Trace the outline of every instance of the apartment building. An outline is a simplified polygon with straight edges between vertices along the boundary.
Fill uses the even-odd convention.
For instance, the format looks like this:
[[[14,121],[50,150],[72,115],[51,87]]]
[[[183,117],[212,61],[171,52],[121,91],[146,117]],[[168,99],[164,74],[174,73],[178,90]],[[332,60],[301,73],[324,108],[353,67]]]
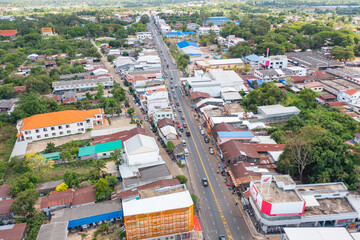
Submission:
[[[31,142],[37,140],[41,140],[51,138],[64,136],[81,133],[85,133],[87,129],[93,129],[97,125],[103,125],[105,120],[104,119],[104,109],[93,109],[91,110],[70,110],[40,114],[34,115],[30,117],[20,120],[17,124],[17,129],[18,131],[17,136],[19,141],[24,141]]]
[[[150,32],[137,32],[136,35],[137,40],[150,39],[152,39],[152,33]]]
[[[126,238],[131,240],[146,239],[150,240],[181,239],[197,239],[194,227],[193,204],[190,194],[186,189],[185,185],[175,185],[177,186],[172,186],[155,189],[150,189],[138,190],[140,199],[123,202],[124,223],[126,231]]]
[[[270,57],[260,56],[259,59],[259,68],[274,69],[283,69],[287,68],[288,58],[284,55],[276,55],[274,56],[268,56]]]
[[[197,34],[200,35],[206,35],[210,34],[210,31],[212,31],[217,35],[221,34],[220,33],[220,28],[218,26],[214,25],[210,27],[199,27],[198,31],[197,29]]]

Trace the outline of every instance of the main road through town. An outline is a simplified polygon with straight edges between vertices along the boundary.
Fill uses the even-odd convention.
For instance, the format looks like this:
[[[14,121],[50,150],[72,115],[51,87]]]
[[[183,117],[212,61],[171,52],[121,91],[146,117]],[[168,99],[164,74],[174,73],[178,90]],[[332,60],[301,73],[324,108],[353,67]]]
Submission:
[[[218,168],[218,163],[215,157],[208,152],[211,145],[205,143],[203,137],[198,130],[199,123],[195,118],[193,110],[191,110],[188,102],[179,88],[174,88],[175,90],[169,93],[176,94],[179,103],[186,122],[188,127],[187,129],[191,132],[191,136],[186,139],[190,154],[186,161],[193,190],[199,199],[198,204],[199,208],[198,212],[201,225],[202,225],[205,240],[212,240],[219,239],[219,235],[225,235],[227,239],[242,240],[254,239],[250,232],[245,220],[239,207],[241,203],[237,206],[234,196],[225,184],[224,177],[216,172]],[[173,78],[175,84],[180,85],[180,80],[178,71],[175,64],[156,27],[152,21],[147,26],[152,33],[164,66],[164,72],[167,73],[167,76]],[[201,178],[207,178],[210,186],[204,187],[201,182]]]

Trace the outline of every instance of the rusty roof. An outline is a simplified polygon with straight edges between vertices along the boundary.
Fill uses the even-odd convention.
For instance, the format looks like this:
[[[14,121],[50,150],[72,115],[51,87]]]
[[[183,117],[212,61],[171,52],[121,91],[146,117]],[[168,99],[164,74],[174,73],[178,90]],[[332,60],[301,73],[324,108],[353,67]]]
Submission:
[[[92,145],[114,141],[120,140],[123,142],[134,136],[138,134],[147,135],[145,131],[145,129],[136,127],[130,130],[127,130],[111,134],[97,137],[95,137],[93,143],[92,141]]]
[[[262,173],[260,172],[252,171],[247,169],[247,167],[254,167],[258,166],[252,163],[244,162],[240,162],[238,163],[230,164],[229,167],[229,173],[234,184],[237,188],[240,184],[248,183],[252,181],[258,180],[262,179],[261,178]]]
[[[44,208],[61,205],[67,204],[71,204],[73,200],[73,189],[67,189],[67,190],[59,192],[55,191],[50,192],[49,196],[47,196],[41,199],[41,203],[40,205],[42,209]]]
[[[203,98],[211,98],[211,95],[207,93],[201,92],[191,92],[190,95],[192,99]]]
[[[219,124],[218,124],[214,127],[213,127],[211,131],[214,138],[217,138],[218,136],[217,132],[222,131],[247,131],[247,130],[234,127],[233,125],[223,122]]]
[[[163,126],[168,125],[174,126],[174,121],[168,118],[164,118],[160,120],[157,122],[157,125],[158,129],[162,128]]]
[[[23,239],[24,234],[26,226],[26,223],[19,223],[11,225],[6,225],[2,227],[0,227],[0,239],[5,240],[19,240]]]
[[[0,201],[0,215],[2,215],[9,214],[10,212],[10,208],[14,200],[15,199],[10,199],[6,200]]]
[[[73,195],[73,200],[71,204],[71,206],[81,205],[84,204],[94,202],[96,202],[95,195],[95,191],[92,185],[88,187],[80,188],[75,189],[75,191]]]
[[[11,194],[9,194],[9,192],[11,185],[5,184],[3,185],[1,185],[0,188],[0,199],[3,198],[11,198]]]

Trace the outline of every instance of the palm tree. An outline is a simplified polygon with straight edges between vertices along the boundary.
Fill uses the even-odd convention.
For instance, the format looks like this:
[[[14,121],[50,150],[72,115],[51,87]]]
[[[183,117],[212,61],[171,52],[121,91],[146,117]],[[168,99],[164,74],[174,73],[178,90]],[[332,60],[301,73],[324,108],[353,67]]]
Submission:
[[[107,172],[102,169],[106,167],[106,166],[105,162],[101,159],[96,159],[93,163],[93,169],[91,171],[92,175],[96,178],[100,176],[100,177],[104,175]]]
[[[143,120],[141,120],[137,119],[135,122],[138,128],[142,128],[141,127],[143,123]]]

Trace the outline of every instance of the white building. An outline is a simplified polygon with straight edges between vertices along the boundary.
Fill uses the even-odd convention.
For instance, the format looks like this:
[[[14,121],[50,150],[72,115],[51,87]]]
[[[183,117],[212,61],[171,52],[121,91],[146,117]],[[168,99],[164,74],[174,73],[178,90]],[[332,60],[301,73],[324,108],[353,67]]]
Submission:
[[[31,142],[37,140],[39,140],[77,134],[80,133],[85,133],[87,129],[93,129],[95,125],[100,125],[104,124],[104,113],[103,109],[94,109],[90,110],[70,110],[40,114],[34,115],[19,121],[18,120],[17,127],[18,132],[17,135],[19,141],[24,141]]]
[[[39,54],[30,54],[27,58],[32,61],[35,61],[37,59],[38,55]]]
[[[176,44],[177,48],[185,54],[189,55],[190,56],[201,56],[201,54],[200,47],[196,44],[194,42],[186,41],[181,41]]]
[[[357,105],[355,104],[360,104],[360,91],[356,89],[349,89],[351,90],[343,91],[339,91],[337,95],[337,97],[338,101],[345,102],[348,104],[352,104]]]
[[[273,56],[268,56],[270,57],[260,56],[259,59],[259,68],[276,69],[283,69],[287,68],[288,60],[288,58],[284,55],[277,55]]]
[[[102,68],[97,68],[99,69],[95,69],[93,72],[94,75],[104,75],[109,73],[110,72],[106,69]]]
[[[99,83],[103,85],[105,89],[112,88],[114,84],[114,80],[110,77],[100,77],[98,78],[91,79],[77,80],[61,81],[52,83],[53,91],[55,93],[59,93],[67,91],[84,91],[94,89],[96,89]]]
[[[163,108],[156,106],[153,109],[153,114],[152,112],[154,122],[156,123],[160,120],[164,118],[168,118],[169,119],[174,120],[174,117],[173,112],[171,107],[167,107]]]
[[[169,98],[168,93],[165,88],[164,90],[157,89],[156,92],[154,92],[150,91],[150,93],[148,92],[144,95],[146,100],[146,106],[143,107],[146,109],[149,116],[153,114],[156,107],[162,109],[168,108],[169,106]]]
[[[137,40],[150,39],[152,39],[152,33],[150,32],[137,32],[136,35]]]
[[[168,125],[165,126],[159,129],[159,135],[164,142],[166,145],[168,141],[173,141],[178,139],[177,131],[176,131],[175,127]]]
[[[291,76],[306,76],[307,72],[307,69],[306,68],[295,66],[297,67],[287,67],[286,69],[292,72],[293,75]]]
[[[121,73],[126,70],[131,69],[134,65],[135,63],[133,58],[132,57],[120,56],[115,60],[114,59],[115,72],[117,73]]]
[[[110,49],[109,53],[107,54],[110,55],[121,55],[121,53],[120,49]]]
[[[254,76],[257,78],[262,80],[266,82],[277,81],[286,77],[285,73],[280,69],[266,69],[264,70],[255,70],[254,72]]]
[[[330,183],[310,184],[296,185],[289,175],[278,175],[271,177],[271,175],[262,175],[262,181],[252,181],[250,184],[250,192],[249,203],[261,229],[266,232],[270,231],[279,227],[295,226],[298,227],[306,226],[319,227],[328,226],[341,227],[351,225],[358,218],[359,214],[352,202],[347,197],[348,192],[346,186],[340,182]]]
[[[257,115],[259,120],[261,121],[270,122],[280,122],[290,118],[297,115],[301,112],[297,107],[293,106],[291,106],[285,107],[279,104],[275,104],[277,105],[258,106],[257,109],[258,115]]]
[[[125,155],[124,156],[126,164],[129,166],[141,165],[154,162],[158,162],[161,158],[159,154],[159,149],[154,138],[149,136],[141,135],[143,134],[138,134],[127,140],[123,143]]]
[[[220,33],[220,28],[216,25],[214,25],[210,27],[199,27],[198,31],[197,29],[197,34],[200,35],[206,35],[210,34],[211,29],[216,35],[219,35]]]
[[[245,42],[245,40],[243,38],[235,37],[235,35],[229,35],[227,38],[227,46],[229,47],[234,46],[241,42]]]
[[[186,81],[186,88],[191,92],[202,92],[210,94],[213,97],[221,97],[221,89],[230,87],[235,89],[238,91],[244,90],[242,91],[248,92],[248,89],[245,87],[243,79],[233,70],[224,71],[223,69],[209,69],[208,73],[205,73],[201,70],[195,70],[195,77],[185,78],[180,79]]]

